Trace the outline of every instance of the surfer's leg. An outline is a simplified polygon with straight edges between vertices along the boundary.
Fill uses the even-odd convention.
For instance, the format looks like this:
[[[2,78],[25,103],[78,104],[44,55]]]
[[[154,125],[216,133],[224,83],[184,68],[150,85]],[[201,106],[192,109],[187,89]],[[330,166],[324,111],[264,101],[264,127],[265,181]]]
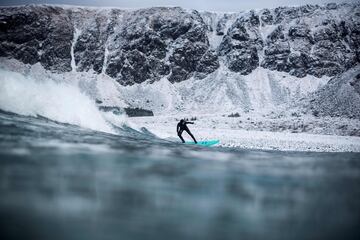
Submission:
[[[192,134],[189,129],[184,130],[189,134],[194,141],[196,144],[197,142],[195,138]]]
[[[183,131],[181,129],[178,133],[178,135],[182,142],[185,143],[185,142],[182,136],[181,136]]]

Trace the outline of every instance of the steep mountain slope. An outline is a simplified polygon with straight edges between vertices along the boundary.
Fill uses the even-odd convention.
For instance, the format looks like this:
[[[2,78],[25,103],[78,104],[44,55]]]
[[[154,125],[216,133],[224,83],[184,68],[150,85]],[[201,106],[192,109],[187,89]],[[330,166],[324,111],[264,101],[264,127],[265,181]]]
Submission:
[[[232,111],[241,112],[247,112],[252,111],[265,113],[278,110],[296,99],[305,98],[311,93],[327,83],[327,78],[318,78],[311,76],[306,77],[300,81],[297,77],[284,73],[269,70],[259,67],[247,76],[227,71],[222,67],[205,78],[200,80],[193,79],[177,83],[172,84],[164,78],[152,84],[145,83],[128,86],[118,86],[119,91],[118,95],[121,100],[128,105],[152,110],[157,114],[163,114],[181,112],[201,114],[212,113],[225,114]]]
[[[355,118],[360,119],[360,64],[358,66],[338,76],[333,78],[322,88],[312,94],[312,98],[308,107],[312,110],[313,114],[317,115],[340,116],[345,116],[351,118]]]
[[[260,66],[267,69],[285,72],[298,77],[304,77],[308,75],[319,77],[336,75],[349,69],[360,62],[360,4],[329,4],[325,6],[309,5],[298,7],[283,7],[231,14],[190,11],[179,8],[155,8],[134,10],[78,8],[32,5],[28,6],[0,8],[0,56],[17,59],[25,63],[33,64],[40,62],[44,68],[55,72],[82,71],[93,71],[98,74],[104,73],[113,78],[123,85],[130,85],[147,81],[153,82],[165,77],[171,82],[179,82],[192,78],[201,80],[224,65],[229,72],[248,75]]]
[[[252,112],[265,117],[290,113],[289,104],[299,116],[307,112],[319,115],[342,116],[360,119],[358,68],[360,57],[360,3],[348,4],[329,4],[325,6],[309,5],[298,7],[283,7],[236,13],[217,13],[192,11],[179,8],[154,8],[134,10],[108,9],[38,5],[0,8],[0,70],[5,74],[22,73],[22,78],[43,81],[65,82],[76,85],[102,109],[119,111],[123,108],[140,108],[153,111],[155,115],[163,115],[185,113],[228,115],[233,112],[244,113]]]

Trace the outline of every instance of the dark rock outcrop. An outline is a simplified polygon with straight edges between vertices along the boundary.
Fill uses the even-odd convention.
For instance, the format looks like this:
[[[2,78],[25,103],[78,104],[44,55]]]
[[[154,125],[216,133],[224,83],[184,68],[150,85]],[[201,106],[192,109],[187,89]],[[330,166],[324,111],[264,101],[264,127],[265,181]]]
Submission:
[[[143,109],[139,108],[126,108],[124,109],[126,113],[129,117],[135,117],[150,116],[154,116],[153,112],[150,110]]]
[[[126,84],[140,83],[149,79],[156,80],[162,77],[169,75],[168,79],[172,82],[178,82],[188,79],[198,73],[209,73],[215,71],[219,66],[217,55],[209,53],[209,45],[206,33],[206,27],[199,14],[195,11],[189,13],[179,8],[152,8],[150,9],[140,10],[122,15],[122,23],[117,27],[122,29],[116,33],[112,41],[119,42],[112,49],[108,59],[106,73],[111,76]],[[204,66],[205,62],[208,66]]]
[[[235,22],[229,29],[219,47],[219,56],[225,56],[225,64],[231,71],[238,72],[241,74],[246,75],[250,73],[259,66],[258,50],[262,49],[263,45],[263,42],[258,28],[260,23],[259,18],[253,11],[249,15],[242,17],[238,18]]]
[[[347,70],[359,63],[357,46],[359,46],[359,41],[357,32],[357,28],[359,17],[355,15],[359,10],[359,6],[355,5],[352,9],[347,5],[337,5],[331,4],[323,7],[309,5],[297,8],[278,8],[274,10],[274,22],[281,24],[266,37],[266,45],[264,48],[264,58],[261,64],[262,67],[287,72],[298,77],[303,77],[309,74],[317,77],[328,76],[334,76]],[[350,19],[348,15],[343,17],[348,19],[338,21],[330,18],[327,14],[331,11],[336,11],[340,7],[344,7],[350,9],[351,14],[356,16]],[[310,19],[315,18],[323,24],[310,27],[304,20],[299,19],[299,16]],[[268,20],[269,10],[264,10],[262,14],[265,20],[263,26],[272,22]],[[294,24],[287,26],[284,23],[289,21]]]
[[[45,69],[56,71],[71,71],[71,43],[74,29],[71,20],[67,11],[59,7],[43,7],[29,6],[27,7],[13,7],[0,9],[0,56],[14,58],[28,64],[34,64],[39,62],[43,65]]]
[[[76,68],[77,71],[87,71],[92,70],[97,73],[101,73],[103,69],[104,60],[105,56],[105,49],[107,38],[109,34],[109,27],[107,23],[107,19],[106,15],[100,13],[92,12],[71,12],[71,17],[75,23],[73,40],[75,42],[73,51],[75,60]],[[76,23],[81,23],[81,19],[85,13],[88,19],[90,19],[86,23],[86,27],[79,26],[78,27]]]

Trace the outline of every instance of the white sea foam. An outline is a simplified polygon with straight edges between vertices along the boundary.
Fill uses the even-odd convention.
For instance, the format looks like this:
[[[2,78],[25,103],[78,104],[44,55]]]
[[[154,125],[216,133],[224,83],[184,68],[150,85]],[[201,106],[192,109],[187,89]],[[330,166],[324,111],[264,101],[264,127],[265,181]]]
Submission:
[[[80,91],[77,87],[64,82],[60,83],[54,81],[50,79],[44,80],[39,80],[29,76],[14,72],[0,69],[0,108],[3,110],[29,116],[42,116],[56,121],[78,125],[83,127],[106,132],[114,132],[95,105],[94,101]]]

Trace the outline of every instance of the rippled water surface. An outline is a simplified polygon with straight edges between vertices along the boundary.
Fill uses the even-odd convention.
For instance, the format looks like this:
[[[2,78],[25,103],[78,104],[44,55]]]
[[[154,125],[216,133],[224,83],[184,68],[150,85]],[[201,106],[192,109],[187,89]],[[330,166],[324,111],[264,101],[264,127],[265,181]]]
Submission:
[[[258,151],[190,146],[167,142],[130,129],[119,129],[119,136],[96,132],[69,125],[60,124],[43,119],[24,117],[1,112],[0,117],[0,217],[1,239],[211,239],[360,239],[360,153],[305,153]]]

